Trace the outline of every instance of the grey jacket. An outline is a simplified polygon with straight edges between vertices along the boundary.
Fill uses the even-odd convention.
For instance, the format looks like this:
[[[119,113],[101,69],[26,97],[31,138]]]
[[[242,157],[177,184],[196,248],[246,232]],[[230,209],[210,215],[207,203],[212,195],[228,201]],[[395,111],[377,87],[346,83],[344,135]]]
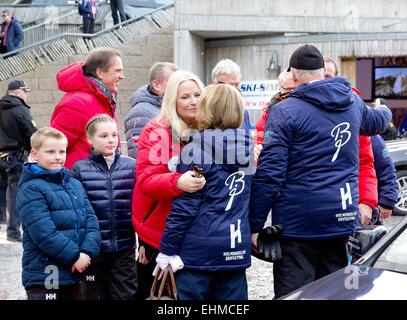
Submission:
[[[153,118],[159,115],[162,101],[162,96],[152,95],[147,89],[147,85],[144,85],[137,90],[131,97],[131,108],[127,116],[126,116],[124,124],[128,151],[128,156],[137,159],[138,147],[137,141],[140,134],[145,125]]]

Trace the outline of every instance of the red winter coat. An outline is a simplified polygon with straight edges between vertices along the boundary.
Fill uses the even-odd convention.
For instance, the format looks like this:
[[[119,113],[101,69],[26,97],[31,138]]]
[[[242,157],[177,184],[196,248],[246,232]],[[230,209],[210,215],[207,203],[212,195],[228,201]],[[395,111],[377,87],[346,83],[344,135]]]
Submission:
[[[169,159],[179,155],[180,147],[178,143],[173,144],[170,129],[167,127],[157,122],[157,118],[149,121],[142,131],[139,138],[138,151],[136,170],[136,186],[133,194],[132,211],[132,215],[133,225],[140,239],[158,250],[161,238],[164,231],[167,216],[171,208],[173,198],[180,195],[184,192],[177,188],[176,184],[181,174],[176,172],[171,172],[168,166]]]
[[[359,203],[368,205],[372,208],[376,207],[378,202],[377,183],[377,179],[374,164],[374,159],[370,137],[363,136],[359,136]],[[268,107],[266,107],[256,123],[255,127],[254,138],[255,144],[262,144],[264,136],[264,128],[268,113]]]
[[[371,141],[370,137],[363,136],[359,136],[359,166],[360,164],[359,173],[359,203],[368,205],[372,208],[376,207],[378,202],[378,193],[377,178],[375,169],[374,164],[374,157],[372,149]]]
[[[68,146],[65,167],[70,168],[78,160],[85,158],[89,156],[91,147],[86,138],[85,127],[89,119],[98,114],[106,114],[114,118],[117,123],[117,118],[115,114],[115,105],[111,104],[109,98],[103,95],[95,82],[83,75],[82,67],[85,62],[75,62],[65,67],[58,72],[56,77],[57,79],[58,88],[66,93],[62,98],[55,108],[50,121],[50,125],[64,133],[68,139]]]

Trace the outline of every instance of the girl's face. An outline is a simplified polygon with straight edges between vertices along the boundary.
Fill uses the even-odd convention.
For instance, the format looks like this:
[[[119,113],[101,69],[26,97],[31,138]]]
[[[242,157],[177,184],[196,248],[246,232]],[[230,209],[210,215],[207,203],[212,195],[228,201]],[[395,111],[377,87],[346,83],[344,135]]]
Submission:
[[[186,124],[191,124],[194,122],[197,112],[197,103],[201,94],[201,92],[195,81],[189,80],[180,84],[178,91],[176,108],[178,114]]]
[[[94,149],[98,152],[104,156],[110,156],[114,154],[118,144],[118,133],[117,126],[115,122],[100,122],[95,125],[95,132],[93,136],[88,136],[89,141]]]

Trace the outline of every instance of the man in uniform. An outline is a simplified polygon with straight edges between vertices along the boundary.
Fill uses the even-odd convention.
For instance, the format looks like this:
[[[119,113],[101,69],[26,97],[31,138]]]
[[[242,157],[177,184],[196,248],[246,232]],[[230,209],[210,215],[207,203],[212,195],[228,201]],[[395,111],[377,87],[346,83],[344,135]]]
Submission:
[[[15,80],[9,83],[6,95],[0,99],[0,184],[6,186],[7,236],[7,240],[21,242],[20,224],[20,219],[16,207],[16,195],[17,185],[20,177],[22,166],[27,157],[30,150],[30,137],[37,129],[30,112],[30,108],[27,104],[28,93],[32,90],[21,80]]]

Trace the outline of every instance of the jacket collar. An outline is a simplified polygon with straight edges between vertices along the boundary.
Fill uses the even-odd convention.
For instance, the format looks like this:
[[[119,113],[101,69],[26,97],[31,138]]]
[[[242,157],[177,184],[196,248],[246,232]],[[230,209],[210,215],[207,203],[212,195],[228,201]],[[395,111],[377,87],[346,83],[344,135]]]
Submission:
[[[101,164],[107,167],[107,164],[105,158],[100,153],[96,151],[92,148],[89,158],[97,163]],[[117,161],[120,156],[120,151],[118,147],[117,147],[115,151],[115,155],[113,165],[112,163],[112,167]]]

